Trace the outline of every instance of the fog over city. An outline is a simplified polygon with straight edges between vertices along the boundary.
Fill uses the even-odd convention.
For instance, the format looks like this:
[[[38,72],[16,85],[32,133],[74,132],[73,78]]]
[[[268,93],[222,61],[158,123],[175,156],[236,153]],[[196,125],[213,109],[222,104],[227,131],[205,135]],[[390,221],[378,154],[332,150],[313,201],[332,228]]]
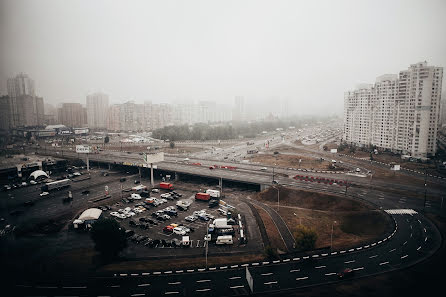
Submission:
[[[35,82],[36,95],[43,97],[46,103],[78,102],[84,104],[88,94],[100,91],[109,95],[111,104],[133,100],[137,103],[148,101],[155,103],[180,103],[202,101],[212,101],[233,106],[235,96],[244,96],[246,109],[267,110],[277,102],[288,102],[289,114],[343,114],[344,92],[355,88],[357,83],[374,83],[377,76],[386,73],[396,73],[414,63],[426,61],[431,65],[446,65],[446,1],[438,1],[130,1],[2,1],[0,5],[0,94],[7,94],[6,80],[22,72],[28,74]]]

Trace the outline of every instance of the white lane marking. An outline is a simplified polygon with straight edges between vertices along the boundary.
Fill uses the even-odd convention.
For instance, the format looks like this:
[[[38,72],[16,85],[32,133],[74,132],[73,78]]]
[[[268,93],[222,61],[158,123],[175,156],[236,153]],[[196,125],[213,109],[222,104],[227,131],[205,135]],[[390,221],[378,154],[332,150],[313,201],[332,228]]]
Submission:
[[[293,261],[299,261],[301,259],[299,258],[293,258]]]
[[[260,264],[258,263],[252,263],[252,266],[258,266]]]
[[[411,232],[410,237],[411,239],[413,235],[413,234]]]
[[[388,252],[390,253],[396,250],[396,248],[392,249]]]
[[[274,274],[271,272],[269,273],[263,273],[260,275],[264,276],[268,276]]]
[[[402,244],[405,245],[407,244],[407,241],[406,241]]]
[[[162,273],[160,272],[153,272],[154,275],[158,275]]]
[[[118,288],[121,286],[119,285],[112,285],[109,287],[114,288]]]
[[[143,275],[142,276],[150,275],[150,273],[146,272],[141,274]],[[181,272],[183,271],[177,271],[177,273]]]
[[[363,267],[360,267],[352,269],[354,271],[362,270],[365,268]]]
[[[234,277],[227,278],[231,280],[237,279],[240,279],[242,277],[238,276],[234,276]]]
[[[378,265],[384,265],[390,263],[387,261],[385,262],[383,262]]]
[[[207,279],[205,280],[199,280],[195,281],[198,283],[209,282],[212,280]]]
[[[296,281],[301,280],[309,279],[308,278],[308,276],[304,277],[296,278]]]
[[[231,289],[244,288],[244,285],[239,285],[237,286],[233,286],[229,288]]]
[[[85,289],[88,287],[86,286],[71,286],[71,287],[69,286],[67,287],[61,287],[64,289]]]
[[[228,267],[226,266],[221,266],[220,269],[226,269]]]
[[[206,289],[200,289],[194,290],[197,292],[202,292],[209,291],[212,289],[208,288],[204,288]]]
[[[427,232],[425,227],[424,230],[425,234]]]
[[[405,255],[400,258],[403,259],[409,256],[407,255]]]
[[[289,271],[291,272],[289,273],[296,272],[300,272],[300,269],[294,269]]]
[[[373,258],[378,257],[378,255],[374,255],[369,257],[370,259]]]
[[[332,273],[328,273],[324,274],[327,276],[334,275],[337,273],[335,272],[330,272]]]
[[[425,243],[427,241],[428,237],[425,237]]]
[[[327,267],[324,265],[320,265],[322,266],[316,266],[315,269],[319,269]]]
[[[418,252],[421,248],[421,247],[420,245],[417,249]]]
[[[163,293],[166,295],[175,294],[179,294],[179,292],[174,291],[171,291]]]
[[[177,285],[182,283],[179,281],[175,282],[171,282],[167,284],[171,285]]]
[[[272,282],[267,282],[263,284],[265,285],[277,284],[277,281],[270,281]]]
[[[216,270],[216,267],[212,267],[208,269],[211,270],[209,271]]]
[[[53,286],[38,286],[35,288],[49,289],[57,289],[57,287]]]
[[[138,284],[138,287],[142,287],[149,286],[151,285],[149,283],[145,283],[143,284]]]
[[[129,296],[135,296],[133,297],[140,296],[145,296],[145,294],[143,293],[135,293],[137,294],[133,294]]]
[[[348,261],[343,262],[346,264],[350,263],[354,263],[355,261],[356,260],[352,260]]]

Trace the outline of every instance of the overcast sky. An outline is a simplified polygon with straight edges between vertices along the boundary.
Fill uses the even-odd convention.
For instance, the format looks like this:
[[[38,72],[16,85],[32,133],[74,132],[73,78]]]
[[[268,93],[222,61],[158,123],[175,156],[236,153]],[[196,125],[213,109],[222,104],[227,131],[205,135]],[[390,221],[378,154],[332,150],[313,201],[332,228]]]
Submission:
[[[344,92],[359,83],[373,83],[377,76],[387,73],[397,73],[413,63],[426,60],[431,65],[446,66],[446,0],[396,1],[258,1],[208,1],[94,1],[0,0],[0,66],[1,94],[6,94],[6,79],[24,71],[35,80],[36,91],[47,103],[70,102],[85,103],[85,95],[100,90],[109,94],[112,102],[117,103],[129,100],[161,102],[175,102],[199,100],[212,100],[233,105],[234,96],[244,96],[246,101],[288,98],[294,113],[342,113]]]

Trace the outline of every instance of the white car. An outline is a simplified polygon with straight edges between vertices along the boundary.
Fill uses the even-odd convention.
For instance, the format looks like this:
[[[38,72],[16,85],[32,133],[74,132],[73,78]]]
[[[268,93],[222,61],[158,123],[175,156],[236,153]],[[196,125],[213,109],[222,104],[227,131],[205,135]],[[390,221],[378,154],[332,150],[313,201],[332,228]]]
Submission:
[[[132,200],[133,199],[139,200],[143,198],[139,195],[140,194],[135,193],[132,193],[131,196]]]
[[[188,216],[184,219],[189,222],[193,222],[197,220],[197,217],[192,215],[193,216]]]
[[[81,176],[81,173],[79,172],[74,172],[73,175],[76,176]]]
[[[130,212],[131,210],[131,208],[130,207],[126,207],[124,210],[124,212]]]
[[[173,229],[173,233],[177,234],[178,235],[186,235],[187,232],[181,228],[180,227],[176,227]]]
[[[178,228],[180,228],[187,233],[191,232],[191,231],[188,227],[184,226],[178,226]]]
[[[184,158],[183,161],[189,161],[191,159],[187,158]]]
[[[164,193],[166,194],[161,194],[160,197],[162,198],[166,198],[172,196],[168,193]]]
[[[152,192],[155,193],[159,193],[159,189],[152,189]]]
[[[265,167],[260,168],[261,171],[266,171],[268,169]]]
[[[29,183],[33,185],[37,184],[37,182],[33,180],[30,180]]]
[[[49,192],[43,192],[39,195],[42,196],[50,195],[49,194]]]
[[[110,212],[110,215],[113,216],[117,217],[121,215],[120,213],[116,212]]]

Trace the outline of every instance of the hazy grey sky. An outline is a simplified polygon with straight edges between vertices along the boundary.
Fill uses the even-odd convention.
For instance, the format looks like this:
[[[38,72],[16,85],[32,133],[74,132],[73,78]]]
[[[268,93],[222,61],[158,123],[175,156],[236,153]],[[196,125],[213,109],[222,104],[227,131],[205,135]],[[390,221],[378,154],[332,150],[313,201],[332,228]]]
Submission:
[[[110,95],[111,101],[116,103],[128,100],[162,102],[189,100],[211,100],[233,104],[234,96],[245,96],[246,100],[265,100],[272,97],[288,97],[294,113],[341,112],[343,107],[343,93],[358,83],[375,81],[376,76],[386,73],[396,73],[414,63],[427,60],[430,65],[446,66],[446,0],[396,1],[258,1],[209,1],[92,1],[0,0],[0,93],[6,94],[6,79],[20,72],[28,73],[35,81],[37,93],[49,103],[66,102],[85,102],[85,97],[89,92],[102,91]]]

